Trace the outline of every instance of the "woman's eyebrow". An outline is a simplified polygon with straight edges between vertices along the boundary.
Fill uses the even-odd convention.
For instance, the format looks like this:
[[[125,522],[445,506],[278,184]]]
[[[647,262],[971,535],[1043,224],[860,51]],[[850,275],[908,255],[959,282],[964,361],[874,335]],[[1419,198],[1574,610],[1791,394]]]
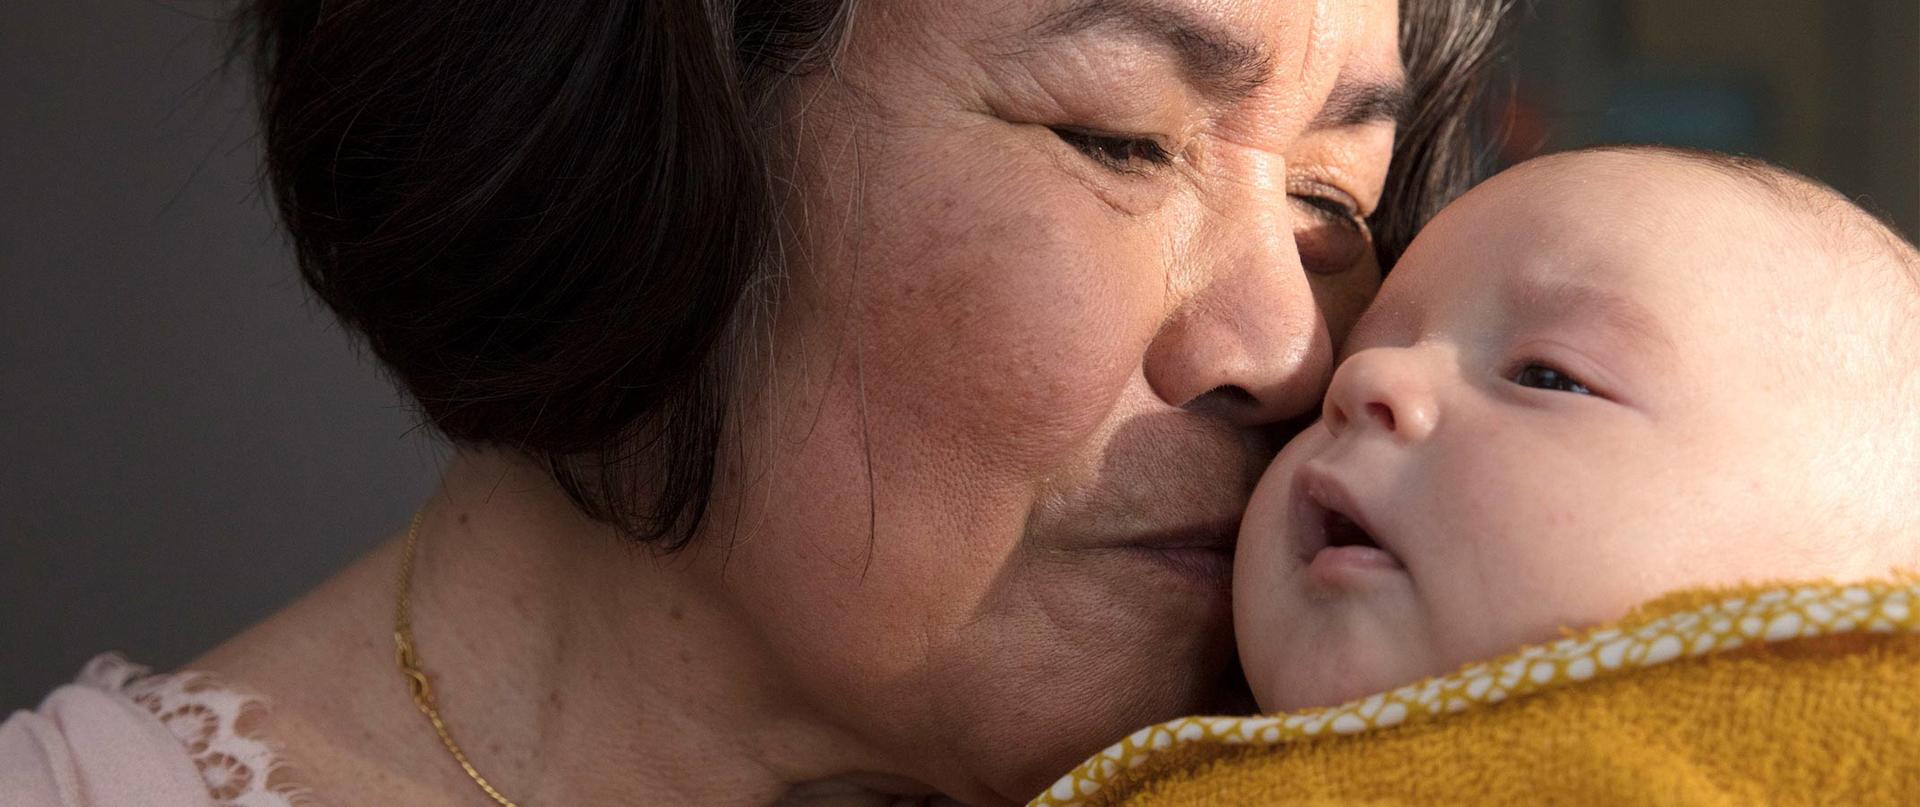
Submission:
[[[1186,5],[1166,0],[1080,0],[1048,14],[1028,29],[1025,37],[1035,42],[1066,37],[1097,27],[1107,27],[1154,42],[1171,50],[1181,62],[1187,81],[1216,99],[1229,102],[1245,97],[1263,84],[1272,73],[1273,59],[1262,44],[1238,36],[1232,28]]]
[[[1330,93],[1311,127],[1316,129],[1339,128],[1382,122],[1398,124],[1409,103],[1409,92],[1402,77],[1391,80],[1351,80],[1343,75]]]

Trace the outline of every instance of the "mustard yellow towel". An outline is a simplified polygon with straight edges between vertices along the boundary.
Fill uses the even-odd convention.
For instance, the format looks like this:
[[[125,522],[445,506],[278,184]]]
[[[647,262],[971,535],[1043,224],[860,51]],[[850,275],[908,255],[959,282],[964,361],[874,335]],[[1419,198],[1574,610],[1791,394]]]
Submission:
[[[1780,804],[1920,805],[1920,582],[1904,581],[1858,585],[1815,584],[1682,593],[1661,599],[1619,623],[1343,706],[1273,717],[1190,717],[1143,729],[1085,762],[1032,802],[1035,807],[1080,805],[1301,804],[1568,804],[1731,805]]]

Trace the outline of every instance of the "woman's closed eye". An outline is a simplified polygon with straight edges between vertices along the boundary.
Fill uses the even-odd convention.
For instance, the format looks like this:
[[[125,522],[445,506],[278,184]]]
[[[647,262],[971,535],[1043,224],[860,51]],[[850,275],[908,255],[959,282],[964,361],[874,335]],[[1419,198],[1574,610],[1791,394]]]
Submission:
[[[1550,365],[1535,361],[1523,363],[1508,375],[1508,380],[1520,386],[1552,391],[1572,393],[1582,395],[1593,395],[1592,390],[1583,382],[1566,372]]]
[[[1103,167],[1116,173],[1136,175],[1170,164],[1175,155],[1157,140],[1144,136],[1110,134],[1064,126],[1049,126],[1050,130],[1065,143]]]
[[[1371,232],[1357,202],[1337,189],[1312,183],[1291,190],[1290,197],[1304,210],[1295,228],[1296,245],[1303,265],[1310,271],[1321,274],[1339,273],[1358,264],[1372,246]],[[1150,136],[1114,134],[1072,126],[1048,126],[1049,130],[1063,142],[1100,166],[1116,174],[1140,176],[1171,164],[1177,155],[1159,140]]]
[[[1333,273],[1346,270],[1360,261],[1372,244],[1371,232],[1357,205],[1348,197],[1335,191],[1304,188],[1292,192],[1292,199],[1303,213],[1295,228],[1295,239],[1302,263],[1310,272]]]

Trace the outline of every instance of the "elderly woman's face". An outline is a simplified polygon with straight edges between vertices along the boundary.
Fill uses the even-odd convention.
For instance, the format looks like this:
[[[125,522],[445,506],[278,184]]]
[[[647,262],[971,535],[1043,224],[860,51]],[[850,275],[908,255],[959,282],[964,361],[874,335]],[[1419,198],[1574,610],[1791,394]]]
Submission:
[[[1229,705],[1234,673],[1228,602],[1232,538],[1249,489],[1290,420],[1316,412],[1335,346],[1380,282],[1362,219],[1378,203],[1393,139],[1391,116],[1402,85],[1392,0],[929,0],[863,4],[838,69],[795,86],[785,124],[794,156],[788,274],[780,278],[762,362],[743,379],[736,462],[722,482],[720,516],[699,562],[712,564],[731,606],[759,631],[797,710],[836,722],[886,765],[966,800],[1023,799],[1090,752],[1147,722]]]

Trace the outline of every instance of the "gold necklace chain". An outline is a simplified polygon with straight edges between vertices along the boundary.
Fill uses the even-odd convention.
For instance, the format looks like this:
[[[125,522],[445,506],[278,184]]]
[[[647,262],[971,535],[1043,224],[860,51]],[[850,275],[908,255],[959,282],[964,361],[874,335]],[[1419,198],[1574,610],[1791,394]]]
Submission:
[[[476,769],[455,741],[433,702],[433,694],[429,678],[422,668],[414,646],[409,612],[411,583],[419,529],[423,513],[416,512],[411,522],[404,547],[399,575],[394,634],[397,662],[417,708],[430,722],[442,743],[462,769],[483,792],[501,807],[519,807],[490,784]]]

